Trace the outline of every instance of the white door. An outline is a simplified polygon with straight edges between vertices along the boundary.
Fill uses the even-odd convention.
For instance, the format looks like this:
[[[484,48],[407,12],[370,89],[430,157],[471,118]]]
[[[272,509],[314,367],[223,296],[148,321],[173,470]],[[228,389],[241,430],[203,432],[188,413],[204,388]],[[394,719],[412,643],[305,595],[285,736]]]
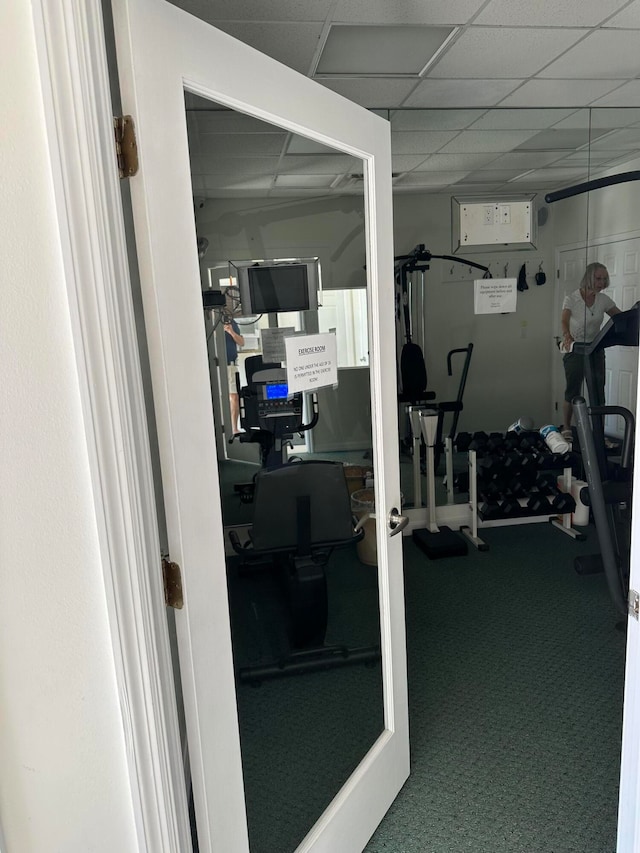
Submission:
[[[400,505],[395,388],[392,222],[390,143],[387,123],[161,0],[114,0],[116,42],[124,112],[134,116],[141,168],[131,187],[158,431],[171,558],[182,566],[185,606],[177,615],[180,662],[200,851],[248,851],[248,843],[229,620],[219,486],[197,254],[184,98],[184,89],[361,158],[365,177],[366,251],[377,526],[378,576],[384,707],[383,730],[299,847],[299,851],[361,851],[409,773],[408,724],[401,536],[390,537],[389,513]]]

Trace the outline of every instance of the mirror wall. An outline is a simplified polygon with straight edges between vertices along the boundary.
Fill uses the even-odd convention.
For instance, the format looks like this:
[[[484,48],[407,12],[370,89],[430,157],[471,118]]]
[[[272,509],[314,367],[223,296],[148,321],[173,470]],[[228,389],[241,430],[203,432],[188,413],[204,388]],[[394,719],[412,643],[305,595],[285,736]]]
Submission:
[[[394,235],[396,255],[405,255],[421,244],[434,255],[453,255],[455,260],[434,258],[410,278],[411,335],[424,351],[429,387],[444,402],[458,398],[463,359],[453,358],[449,376],[447,354],[474,345],[456,431],[504,431],[519,418],[529,416],[536,426],[563,423],[564,372],[558,346],[563,298],[578,287],[588,262],[603,262],[610,275],[609,295],[622,311],[639,300],[640,201],[636,183],[626,183],[548,203],[545,194],[592,178],[639,168],[640,109],[446,110],[399,110],[389,114],[394,154]],[[190,96],[186,97],[192,156],[194,207],[199,236],[209,241],[201,265],[203,288],[228,277],[228,261],[319,257],[324,294],[322,309],[293,316],[235,317],[245,340],[238,357],[241,388],[246,382],[245,359],[260,354],[261,329],[286,326],[301,332],[335,331],[344,360],[338,386],[320,392],[318,426],[293,436],[286,457],[327,458],[362,470],[354,474],[353,485],[365,490],[372,477],[369,380],[361,325],[366,291],[362,166],[357,160],[237,114]],[[238,687],[252,851],[274,849],[272,818],[281,834],[276,849],[293,851],[383,728],[380,666],[374,665],[265,681],[261,687]],[[219,426],[218,447],[225,525],[241,530],[251,524],[254,509],[237,487],[251,482],[260,465],[257,445],[227,438],[233,433],[222,312],[206,313],[206,329],[211,365],[213,408]],[[264,610],[257,602],[265,576],[238,573],[238,558],[229,548],[229,578],[238,668],[277,657],[287,649],[286,614],[275,586],[264,592]],[[327,642],[373,645],[378,641],[376,571],[351,550],[327,567],[330,603]],[[456,251],[452,227],[452,199],[501,200],[533,196],[533,233],[530,247],[499,244]],[[474,311],[474,282],[479,273],[459,258],[488,266],[493,276],[519,279],[516,311],[481,316]],[[606,401],[636,409],[637,348],[618,347],[607,352]],[[405,506],[416,505],[414,459],[403,453],[399,460]],[[401,346],[405,334],[400,300],[389,325]],[[438,481],[437,502],[468,500],[464,492],[449,496]],[[615,439],[621,424],[610,418],[606,431]],[[400,439],[406,437],[407,423],[399,406]],[[420,470],[421,502],[426,498],[424,471]],[[319,758],[327,759],[325,773],[316,772]],[[448,152],[435,151],[446,134]],[[465,453],[454,464],[464,469]],[[344,678],[345,692],[335,686]],[[431,140],[434,153],[424,153]]]
[[[217,436],[218,465],[227,552],[226,563],[247,816],[251,853],[294,852],[384,730],[375,522],[367,517],[375,509],[369,371],[363,182],[348,198],[299,198],[295,188],[301,178],[290,168],[273,177],[280,149],[303,150],[312,144],[263,122],[187,96],[188,122],[193,181],[216,196],[194,195],[204,291],[221,293],[220,305],[203,311]],[[306,291],[312,304],[285,305],[258,313],[240,300],[239,272],[269,261],[277,265],[272,280],[275,291],[284,294],[276,274],[292,260],[305,267],[305,277],[317,269],[322,284],[317,307],[315,287]],[[336,382],[294,395],[287,385],[285,338],[318,334],[329,336],[335,343]],[[309,550],[285,549],[293,526],[298,540],[305,523],[299,507],[288,502],[273,475],[294,475],[307,467],[307,484],[320,463],[328,463],[328,479],[309,489]],[[332,165],[362,174],[362,163],[346,155],[321,149]],[[333,181],[333,175],[316,176],[313,195]],[[234,172],[233,151],[241,147],[246,155],[235,164],[243,173]],[[205,174],[211,157],[217,158],[216,175]],[[282,195],[264,197],[264,189],[274,184]],[[353,533],[355,520],[362,520],[362,532]]]

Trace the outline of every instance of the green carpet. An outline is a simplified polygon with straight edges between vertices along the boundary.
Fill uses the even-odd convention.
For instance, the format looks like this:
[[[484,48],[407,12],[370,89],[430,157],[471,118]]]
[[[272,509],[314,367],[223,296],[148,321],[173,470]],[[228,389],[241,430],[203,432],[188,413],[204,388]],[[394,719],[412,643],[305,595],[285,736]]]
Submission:
[[[613,853],[615,846],[625,642],[603,576],[580,577],[573,571],[573,556],[598,550],[595,530],[588,528],[589,541],[579,544],[546,523],[481,530],[491,550],[457,558],[429,561],[408,539],[404,539],[412,774],[365,850],[371,853]],[[237,687],[251,849],[252,853],[292,853],[382,729],[380,667],[357,666]],[[236,662],[243,664],[273,659],[286,647],[283,602],[269,577],[239,582],[233,571],[229,572]],[[329,567],[329,642],[365,643],[377,641],[377,586],[375,571],[345,552],[335,554]]]
[[[625,638],[615,627],[618,617],[611,605],[603,576],[579,577],[572,569],[573,554],[598,549],[592,529],[587,543],[576,543],[546,523],[481,531],[491,551],[453,560],[426,561],[410,540],[405,540],[405,556],[412,774],[366,849],[367,853],[577,853],[612,853],[615,849]]]

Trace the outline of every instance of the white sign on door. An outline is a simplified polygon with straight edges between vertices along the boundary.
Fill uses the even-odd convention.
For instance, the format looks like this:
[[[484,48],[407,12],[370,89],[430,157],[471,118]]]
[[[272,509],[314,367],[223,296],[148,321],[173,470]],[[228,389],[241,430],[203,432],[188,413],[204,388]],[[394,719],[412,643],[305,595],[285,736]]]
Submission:
[[[337,385],[337,347],[335,334],[325,333],[320,334],[290,337],[285,339],[287,380],[289,393],[312,391],[322,387]]]

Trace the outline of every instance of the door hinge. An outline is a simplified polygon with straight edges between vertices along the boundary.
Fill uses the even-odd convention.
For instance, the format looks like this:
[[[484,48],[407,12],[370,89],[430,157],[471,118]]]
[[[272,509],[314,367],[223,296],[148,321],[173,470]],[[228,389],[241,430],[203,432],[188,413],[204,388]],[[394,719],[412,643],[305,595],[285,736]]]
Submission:
[[[163,556],[162,559],[162,566],[164,587],[165,601],[166,605],[176,609],[182,609],[184,604],[183,597],[181,571],[180,566],[176,563]]]
[[[132,116],[118,116],[114,118],[114,131],[117,161],[118,165],[119,175],[121,179],[127,178],[136,174],[138,170],[138,159],[137,144]]]
[[[639,620],[640,614],[640,594],[636,591],[630,588],[628,596],[628,608],[630,615],[634,617],[637,620]]]

